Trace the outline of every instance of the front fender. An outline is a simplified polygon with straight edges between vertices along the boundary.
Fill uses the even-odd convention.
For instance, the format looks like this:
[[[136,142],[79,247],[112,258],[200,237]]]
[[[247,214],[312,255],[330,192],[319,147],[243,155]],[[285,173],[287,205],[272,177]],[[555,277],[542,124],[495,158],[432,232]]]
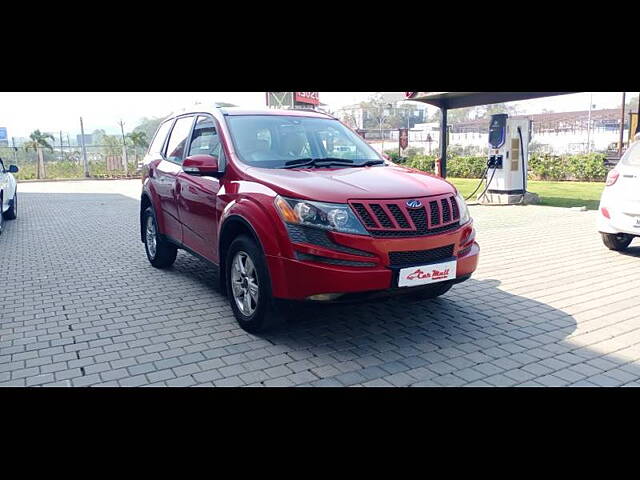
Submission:
[[[232,201],[226,206],[221,215],[219,224],[218,239],[222,239],[222,236],[225,225],[230,219],[237,217],[246,223],[253,231],[257,239],[264,254],[268,256],[281,256],[286,244],[282,242],[287,238],[285,229],[273,206],[249,197],[241,197]]]

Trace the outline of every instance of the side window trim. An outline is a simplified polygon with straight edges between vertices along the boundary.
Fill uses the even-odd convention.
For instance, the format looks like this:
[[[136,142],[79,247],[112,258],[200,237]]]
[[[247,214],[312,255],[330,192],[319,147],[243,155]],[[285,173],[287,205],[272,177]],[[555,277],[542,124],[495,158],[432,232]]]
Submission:
[[[173,128],[173,124],[175,123],[175,118],[172,118],[165,121],[160,124],[157,129],[150,144],[148,149],[147,154],[155,153],[159,153],[164,160],[164,151],[166,147],[166,143]],[[159,151],[157,152],[152,152],[151,149],[157,136],[160,132],[162,128],[165,124],[169,124],[169,129],[165,135],[165,137]]]
[[[160,155],[163,160],[167,160],[165,153],[169,139],[176,121],[176,118],[174,118],[168,121],[170,122],[169,128],[166,134],[159,151]]]
[[[185,152],[183,149],[182,157],[180,162],[175,161],[166,156],[166,150],[168,146],[168,143],[171,138],[171,136],[176,125],[179,120],[185,118],[192,118],[192,123],[188,135],[186,139],[185,147],[189,144],[195,123],[195,114],[190,113],[178,116],[173,119],[173,123],[169,132],[165,140],[161,154],[164,160],[175,164],[181,166],[184,160],[185,156]]]

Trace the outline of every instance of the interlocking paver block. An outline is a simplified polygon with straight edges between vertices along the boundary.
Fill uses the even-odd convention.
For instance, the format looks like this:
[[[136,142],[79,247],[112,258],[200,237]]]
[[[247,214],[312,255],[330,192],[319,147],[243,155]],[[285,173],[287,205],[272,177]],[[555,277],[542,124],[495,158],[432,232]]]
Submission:
[[[6,223],[1,241],[0,284],[8,286],[0,292],[0,385],[178,385],[364,385],[368,386],[515,385],[530,386],[633,385],[640,382],[639,298],[627,294],[640,288],[640,278],[628,269],[639,252],[636,239],[626,256],[605,249],[594,227],[596,211],[580,212],[543,206],[499,207],[470,206],[483,250],[478,270],[471,279],[434,301],[409,301],[401,297],[373,303],[337,306],[315,305],[306,308],[297,321],[258,336],[240,330],[225,299],[216,288],[217,269],[181,251],[172,270],[162,271],[149,266],[139,239],[138,225],[140,181],[21,183],[21,217]],[[505,255],[499,245],[512,236],[519,239],[517,253]],[[604,270],[608,275],[594,283],[593,275]]]

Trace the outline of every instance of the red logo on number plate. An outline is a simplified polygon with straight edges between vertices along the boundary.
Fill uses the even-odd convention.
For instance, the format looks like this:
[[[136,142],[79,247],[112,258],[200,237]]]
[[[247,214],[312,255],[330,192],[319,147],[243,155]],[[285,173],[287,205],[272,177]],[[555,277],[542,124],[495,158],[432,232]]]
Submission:
[[[443,271],[436,270],[438,269],[433,269],[431,273],[426,273],[421,270],[422,269],[418,269],[405,277],[407,280],[424,279],[432,278],[434,280],[446,278],[448,277],[450,271],[451,270],[447,269]]]

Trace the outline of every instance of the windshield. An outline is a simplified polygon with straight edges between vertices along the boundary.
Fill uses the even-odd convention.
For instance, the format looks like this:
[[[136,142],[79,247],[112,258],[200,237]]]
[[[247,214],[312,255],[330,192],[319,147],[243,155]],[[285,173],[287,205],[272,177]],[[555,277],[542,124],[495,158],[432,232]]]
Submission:
[[[377,152],[352,131],[337,120],[325,118],[275,115],[229,115],[227,120],[237,154],[243,162],[253,166],[265,168],[303,167],[311,165],[338,165],[344,167],[354,167],[383,162]],[[316,164],[312,162],[321,160],[326,162]]]
[[[625,153],[620,160],[623,165],[634,166],[640,166],[640,141],[638,141],[631,145],[631,146]]]

